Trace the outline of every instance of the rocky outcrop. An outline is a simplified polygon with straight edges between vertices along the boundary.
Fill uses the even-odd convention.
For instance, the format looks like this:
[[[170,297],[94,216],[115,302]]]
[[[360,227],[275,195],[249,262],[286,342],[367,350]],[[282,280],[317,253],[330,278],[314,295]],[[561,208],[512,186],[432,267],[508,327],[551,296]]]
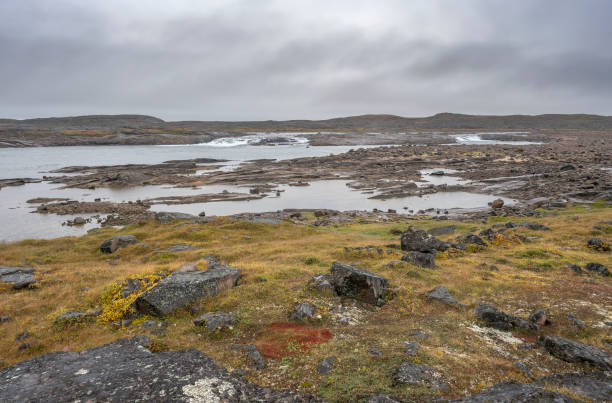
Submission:
[[[332,285],[338,295],[344,296],[371,304],[380,306],[386,303],[385,299],[388,294],[388,280],[381,276],[350,265],[338,262],[334,262],[331,267],[331,271]]]
[[[34,278],[35,269],[27,267],[12,267],[0,266],[0,282],[2,283],[11,284],[13,289],[18,290],[27,287],[35,282],[35,276]]]
[[[401,235],[401,249],[405,251],[414,251],[428,253],[435,253],[439,251],[443,251],[451,247],[451,245],[438,239],[421,229],[415,229],[411,227]]]
[[[120,248],[124,247],[128,245],[137,243],[138,241],[136,237],[132,235],[123,235],[121,236],[117,236],[109,239],[103,242],[100,246],[100,251],[103,253],[113,253]]]
[[[505,313],[490,305],[480,303],[475,309],[475,313],[478,320],[484,322],[487,326],[506,331],[514,329],[537,330],[538,328],[535,324],[519,317]]]
[[[220,367],[209,357],[195,349],[157,353],[151,353],[147,348],[148,338],[140,336],[115,342],[80,352],[62,352],[43,355],[0,370],[0,401],[180,401],[203,402],[238,401],[285,402],[319,402],[314,396],[297,392],[273,390],[247,382]]]
[[[222,265],[218,265],[208,270],[204,271],[176,272],[159,282],[156,286],[139,296],[134,303],[134,307],[139,313],[160,316],[169,314],[179,308],[207,296],[215,296],[221,292],[235,286],[241,273],[240,269]]]
[[[612,371],[612,354],[594,346],[584,344],[557,336],[544,336],[539,341],[543,348],[552,355],[564,361],[574,363],[585,363],[607,371]]]

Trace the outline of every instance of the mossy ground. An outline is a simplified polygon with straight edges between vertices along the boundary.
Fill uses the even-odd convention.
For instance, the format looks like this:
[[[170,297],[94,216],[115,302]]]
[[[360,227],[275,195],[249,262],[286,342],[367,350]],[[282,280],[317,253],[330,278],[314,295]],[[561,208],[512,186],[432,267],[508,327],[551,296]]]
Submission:
[[[406,360],[430,365],[443,372],[451,387],[444,396],[460,396],[504,380],[529,381],[512,363],[523,361],[539,376],[585,368],[579,365],[564,363],[537,349],[523,349],[514,339],[505,340],[476,326],[472,309],[478,301],[493,302],[504,311],[526,317],[538,308],[548,310],[552,324],[542,331],[606,348],[612,343],[611,328],[603,323],[612,321],[612,278],[595,275],[578,275],[564,265],[568,262],[582,266],[592,261],[612,267],[611,253],[594,251],[586,247],[586,239],[592,236],[609,236],[609,226],[600,223],[612,220],[611,206],[598,204],[543,211],[543,217],[535,220],[550,227],[552,231],[536,231],[520,228],[507,232],[531,237],[525,244],[509,236],[486,248],[436,256],[437,269],[421,269],[407,264],[389,268],[384,264],[401,258],[401,251],[384,246],[399,243],[399,236],[391,234],[391,228],[457,226],[455,234],[439,237],[447,241],[476,227],[482,229],[517,218],[490,218],[487,223],[426,220],[410,220],[386,223],[356,223],[332,227],[316,227],[288,222],[278,225],[260,224],[224,219],[216,223],[198,224],[175,223],[163,225],[150,222],[118,229],[106,228],[82,237],[24,241],[0,245],[0,265],[28,265],[37,269],[37,287],[18,291],[0,287],[0,315],[9,315],[13,320],[0,324],[0,368],[51,351],[77,351],[138,334],[150,335],[155,350],[198,348],[229,369],[245,367],[244,352],[229,347],[233,344],[251,344],[272,323],[286,322],[293,303],[308,300],[320,308],[323,318],[310,326],[331,330],[333,338],[304,350],[297,348],[284,358],[266,360],[267,369],[247,372],[246,378],[261,385],[304,390],[330,401],[353,401],[379,392],[402,398],[419,400],[438,391],[391,385],[391,376],[398,364]],[[216,255],[221,262],[243,269],[245,276],[239,287],[195,304],[200,312],[219,311],[236,313],[236,326],[211,335],[191,323],[195,316],[191,309],[180,310],[165,319],[171,323],[162,335],[142,328],[143,317],[128,326],[117,329],[110,324],[120,317],[134,297],[120,298],[117,282],[140,277],[154,284],[160,272],[176,270],[181,264],[193,262],[206,255]],[[394,298],[382,308],[356,305],[361,320],[354,326],[339,325],[332,320],[333,296],[306,290],[305,285],[312,275],[327,272],[334,261],[356,264],[387,277],[394,288]],[[53,323],[55,316],[66,310],[91,310],[103,308],[100,319],[59,326]],[[445,285],[467,309],[452,308],[426,300],[422,294],[438,285]],[[122,234],[134,234],[142,243],[126,247],[111,255],[100,254],[98,247],[106,238]],[[413,358],[406,355],[401,341],[410,340],[409,329],[420,329],[430,335]],[[337,368],[327,375],[317,374],[317,362],[330,355],[338,358]],[[344,246],[380,246],[385,254],[344,251]],[[189,243],[199,250],[168,253],[159,251],[177,243]],[[30,347],[21,351],[15,337],[26,330]],[[577,329],[566,317],[572,313],[587,324],[586,330]],[[514,337],[528,343],[535,342],[536,334],[514,332]],[[367,352],[374,346],[383,353],[376,358]]]

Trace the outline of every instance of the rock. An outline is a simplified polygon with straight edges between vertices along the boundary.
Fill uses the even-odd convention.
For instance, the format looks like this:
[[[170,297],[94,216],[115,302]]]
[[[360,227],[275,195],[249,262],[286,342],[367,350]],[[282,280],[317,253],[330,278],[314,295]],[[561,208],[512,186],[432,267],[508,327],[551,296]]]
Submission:
[[[559,390],[568,391],[575,395],[596,401],[604,402],[605,401],[612,401],[612,378],[600,372],[588,372],[584,373],[573,373],[559,374],[540,378],[531,384],[535,386],[542,386]]]
[[[317,398],[303,393],[262,388],[230,373],[215,363],[213,359],[195,349],[157,353],[151,353],[147,348],[150,342],[147,337],[141,336],[122,340],[80,352],[56,352],[36,357],[0,370],[0,401],[114,401],[118,402],[137,401],[176,401],[209,402],[232,401],[291,402],[319,402]]]
[[[539,223],[535,222],[527,221],[525,221],[518,224],[522,227],[529,228],[527,229],[534,230],[550,230],[550,228]]]
[[[376,357],[380,357],[382,354],[382,353],[379,349],[375,347],[372,347],[367,350],[369,351],[367,351],[370,356]]]
[[[516,316],[507,314],[490,305],[481,303],[475,308],[476,317],[481,321],[485,322],[487,326],[506,331],[514,329],[536,330],[539,328],[534,324]]]
[[[73,323],[83,321],[89,316],[84,312],[69,310],[58,315],[54,320],[57,323]]]
[[[437,286],[432,290],[427,293],[427,298],[439,301],[446,304],[460,306],[458,305],[462,305],[452,296],[447,288],[443,286]]]
[[[387,395],[383,394],[378,394],[380,395],[371,396],[367,399],[367,403],[400,403],[400,402],[391,398]]]
[[[439,251],[444,251],[451,247],[451,245],[438,239],[421,229],[415,229],[411,227],[401,235],[401,249],[405,251],[413,251],[429,253],[435,253]]]
[[[386,303],[385,298],[389,295],[388,284],[388,280],[381,276],[350,265],[338,262],[334,262],[331,267],[331,283],[338,295],[344,296],[375,305],[381,306]]]
[[[573,270],[576,274],[582,274],[585,272],[580,268],[581,267],[575,264],[567,263],[566,263],[566,266]]]
[[[125,298],[130,295],[134,292],[140,289],[141,285],[140,281],[136,279],[126,279],[124,288],[121,290],[120,294],[122,298]]]
[[[456,225],[447,225],[449,226],[445,226],[433,228],[427,231],[429,234],[435,236],[446,235],[454,233],[456,229]]]
[[[206,215],[205,211],[203,211],[199,213],[198,216],[201,217],[205,217]]]
[[[543,326],[551,324],[547,317],[547,313],[543,310],[538,310],[531,315],[529,319],[530,321],[538,326]]]
[[[463,236],[461,236],[456,238],[456,241],[461,245],[468,245],[472,244],[481,246],[486,247],[487,243],[479,236],[475,234],[467,234]]]
[[[571,324],[579,329],[585,329],[586,327],[586,323],[576,318],[576,316],[571,314],[567,316],[567,317]]]
[[[294,321],[298,321],[306,319],[316,319],[315,314],[317,309],[316,306],[308,302],[302,302],[297,304],[294,310],[290,316],[290,320]]]
[[[610,251],[611,247],[610,243],[607,239],[599,238],[591,238],[587,240],[587,246],[595,250],[604,252],[606,251]]]
[[[501,199],[496,199],[491,203],[491,207],[495,209],[499,209],[503,207],[504,203],[505,202]]]
[[[0,316],[0,323],[6,323],[11,321],[11,318],[8,316]]]
[[[608,268],[602,264],[598,263],[596,263],[590,262],[592,263],[588,263],[585,267],[586,270],[603,275],[604,276],[610,276],[611,274]]]
[[[318,364],[317,369],[318,373],[321,374],[327,374],[333,370],[334,369],[337,362],[337,358],[335,357],[328,357],[323,360]]]
[[[155,212],[155,218],[158,222],[163,223],[168,223],[177,220],[195,219],[196,216],[189,214],[177,212]]]
[[[416,364],[409,362],[403,362],[398,368],[394,374],[393,379],[393,384],[396,385],[403,385],[402,384],[415,386],[422,385],[440,389],[448,389],[449,387],[446,383],[442,381],[444,375],[431,367],[424,365]]]
[[[12,288],[16,290],[25,288],[34,283],[35,279],[34,275],[35,271],[33,268],[25,267],[14,267],[0,266],[0,282],[8,284],[12,284]]]
[[[434,254],[414,251],[411,251],[407,254],[402,256],[401,260],[423,268],[435,268],[435,261]]]
[[[247,366],[252,369],[255,369],[260,370],[265,368],[265,363],[262,356],[260,352],[255,348],[248,351],[246,361],[247,359]]]
[[[31,335],[27,332],[22,332],[14,339],[17,341],[22,341],[29,337]]]
[[[416,355],[419,347],[420,345],[418,342],[414,341],[403,341],[403,343],[405,347],[405,351],[407,355],[412,356]]]
[[[313,276],[311,280],[307,284],[307,288],[313,290],[326,291],[333,291],[334,288],[331,283],[332,279],[331,274],[321,274]]]
[[[470,396],[452,400],[448,402],[461,403],[500,403],[513,402],[520,403],[566,403],[575,402],[575,400],[567,396],[540,388],[534,386],[522,384],[517,382],[503,382],[482,390]]]
[[[137,243],[138,241],[136,237],[132,235],[123,235],[121,236],[117,236],[109,239],[103,242],[100,246],[100,251],[103,253],[113,253],[120,248],[124,247],[128,245]]]
[[[214,312],[210,313],[206,313],[201,315],[192,322],[197,326],[202,326],[206,325],[209,333],[213,333],[216,329],[220,329],[224,327],[233,327],[235,322],[235,316],[233,313]]]
[[[552,355],[564,361],[574,363],[587,363],[607,371],[612,371],[612,355],[603,350],[593,346],[584,344],[557,336],[543,336],[539,341],[543,348]]]
[[[175,272],[161,281],[155,286],[138,297],[133,304],[137,312],[158,316],[166,315],[179,308],[183,307],[189,303],[194,302],[206,296],[215,296],[223,291],[234,287],[241,273],[240,269],[222,265],[218,265],[206,271],[184,272]]]

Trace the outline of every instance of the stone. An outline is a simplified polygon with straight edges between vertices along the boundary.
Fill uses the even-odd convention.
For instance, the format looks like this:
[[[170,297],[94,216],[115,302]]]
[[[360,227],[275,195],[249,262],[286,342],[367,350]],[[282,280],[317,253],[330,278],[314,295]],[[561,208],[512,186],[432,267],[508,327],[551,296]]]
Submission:
[[[215,363],[213,359],[193,348],[177,351],[153,353],[146,348],[151,343],[147,337],[139,336],[134,338],[120,340],[80,352],[56,352],[36,357],[0,370],[0,401],[114,401],[118,402],[137,401],[156,401],[173,402],[177,401],[208,402],[234,401],[287,402],[320,402],[317,398],[303,393],[286,390],[282,391],[260,387],[230,373]]]
[[[251,349],[248,351],[246,361],[247,359],[247,366],[252,369],[255,369],[260,370],[265,368],[265,363],[262,356],[260,352],[255,348],[256,349]]]
[[[325,291],[333,291],[334,288],[331,283],[332,279],[331,274],[320,274],[312,277],[307,284],[307,288],[312,290]]]
[[[584,272],[581,268],[580,266],[576,265],[577,264],[566,263],[566,266],[571,269],[577,274],[583,274]]]
[[[405,348],[405,353],[410,356],[412,356],[416,355],[420,345],[418,342],[414,341],[403,341],[403,344]]]
[[[487,326],[506,331],[514,329],[534,330],[538,330],[538,328],[535,324],[516,316],[505,313],[490,305],[481,303],[475,308],[475,313],[478,320],[485,322]]]
[[[530,321],[538,326],[543,326],[548,325],[551,323],[548,319],[547,313],[543,310],[538,310],[531,315],[529,319]]]
[[[391,398],[387,395],[383,394],[382,394],[371,396],[367,399],[367,403],[400,403],[400,402]]]
[[[577,318],[575,315],[569,314],[567,317],[571,324],[577,328],[582,330],[586,328],[586,323],[581,320],[577,319]]]
[[[430,229],[427,231],[429,234],[434,236],[447,235],[454,233],[456,230],[456,226],[454,225],[450,225],[446,226],[438,227]]]
[[[8,316],[0,316],[0,323],[6,323],[11,321],[11,318]]]
[[[163,223],[169,223],[175,220],[179,220],[194,219],[196,218],[196,216],[189,214],[177,212],[155,212],[155,218],[158,222]]]
[[[431,367],[425,365],[417,364],[410,362],[404,362],[398,367],[393,376],[393,385],[409,385],[414,386],[423,385],[439,389],[448,389],[449,387],[443,380],[443,374]]]
[[[327,374],[333,370],[334,369],[337,362],[337,358],[335,357],[327,357],[318,364],[317,369],[318,373],[321,374]]]
[[[433,289],[426,294],[426,298],[439,301],[446,304],[458,306],[462,305],[452,296],[447,288],[443,286],[438,286]]]
[[[138,241],[136,237],[132,235],[121,235],[123,236],[118,236],[105,240],[100,246],[100,251],[103,253],[113,253],[120,248],[124,247],[131,244],[136,244]]]
[[[584,344],[557,336],[542,336],[539,341],[540,345],[548,352],[555,357],[567,362],[574,363],[586,363],[606,371],[612,371],[612,355],[601,349],[594,346]]]
[[[197,326],[202,326],[206,325],[209,333],[211,333],[218,329],[225,327],[233,327],[235,323],[235,316],[233,313],[213,312],[211,313],[206,313],[201,315],[192,322]]]
[[[606,252],[611,250],[611,245],[609,241],[607,239],[594,237],[595,238],[589,238],[587,241],[587,246],[592,249],[599,251]]]
[[[542,386],[555,389],[568,391],[575,395],[600,402],[608,401],[612,401],[612,377],[604,375],[602,372],[594,372],[573,373],[557,374],[540,378],[531,384],[535,386]]]
[[[487,246],[487,243],[479,236],[475,234],[467,234],[463,236],[461,236],[456,238],[456,241],[461,245],[471,245],[469,244],[477,245],[485,247]]]
[[[401,260],[407,262],[419,267],[426,268],[435,268],[435,258],[433,253],[428,253],[415,251],[411,251],[407,254],[402,256]]]
[[[369,355],[374,357],[378,357],[382,356],[382,352],[379,349],[375,347],[370,347],[372,348],[369,348],[367,352],[368,352]]]
[[[338,295],[351,298],[374,305],[381,306],[386,303],[385,298],[389,295],[388,284],[388,280],[381,276],[350,265],[338,262],[334,262],[331,267],[331,282],[334,289]]]
[[[0,266],[0,282],[8,284],[12,284],[12,289],[17,290],[22,289],[27,287],[35,282],[35,269],[28,267],[14,267]]]
[[[505,202],[501,199],[496,199],[492,202],[491,203],[491,207],[494,209],[499,209],[503,207],[504,203]]]
[[[136,279],[126,279],[125,281],[125,285],[121,291],[120,294],[122,298],[125,298],[130,295],[134,292],[140,289],[141,285],[140,281]]]
[[[222,265],[218,265],[208,270],[189,272],[175,272],[161,281],[152,288],[140,295],[134,303],[134,307],[138,313],[160,316],[168,315],[177,309],[185,306],[206,296],[215,296],[222,292],[235,286],[241,273],[240,269]]]
[[[534,230],[550,230],[550,228],[537,222],[525,221],[518,224],[522,227],[529,228],[527,229]]]
[[[610,276],[611,274],[608,268],[604,265],[599,263],[594,263],[592,262],[587,264],[585,267],[586,270],[605,276]]]
[[[294,321],[298,321],[306,319],[310,319],[311,320],[316,319],[315,315],[317,310],[316,306],[308,302],[301,302],[295,306],[295,308],[290,315],[290,320]]]
[[[531,402],[536,403],[566,403],[575,402],[575,400],[567,396],[554,392],[549,391],[541,388],[516,382],[502,382],[480,391],[472,395],[457,399],[450,400],[447,402],[460,403],[504,403],[508,402],[525,403]]]
[[[451,245],[438,239],[421,229],[415,229],[411,227],[401,235],[401,249],[405,251],[413,251],[429,253],[435,253],[439,251],[444,251],[450,248]]]
[[[69,310],[58,315],[54,320],[57,323],[72,323],[79,322],[84,320],[88,317],[87,313],[78,311]]]

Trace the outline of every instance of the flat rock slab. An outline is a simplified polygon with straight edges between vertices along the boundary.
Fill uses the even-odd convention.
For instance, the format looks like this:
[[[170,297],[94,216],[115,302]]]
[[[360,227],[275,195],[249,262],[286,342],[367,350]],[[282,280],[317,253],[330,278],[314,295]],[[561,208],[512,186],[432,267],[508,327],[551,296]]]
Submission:
[[[153,288],[139,296],[134,303],[134,307],[139,313],[160,316],[169,314],[177,309],[206,296],[215,296],[223,291],[234,287],[241,273],[240,269],[222,265],[218,265],[208,270],[204,271],[176,272],[161,281]]]
[[[35,269],[27,267],[12,267],[0,266],[0,282],[11,284],[13,289],[22,289],[35,282],[35,276],[34,278]]]
[[[427,293],[427,298],[431,300],[436,300],[446,304],[460,306],[461,304],[452,296],[447,288],[443,286],[437,286],[432,290]]]
[[[0,370],[0,401],[110,401],[114,402],[141,401],[221,402],[226,401],[293,402],[319,402],[314,396],[291,391],[280,391],[255,385],[229,373],[200,351],[193,349],[152,354],[146,347],[149,343],[148,338],[140,336],[130,339],[125,339],[80,352],[60,352],[43,355]]]
[[[380,306],[386,304],[384,299],[388,292],[388,280],[381,276],[350,265],[338,262],[334,262],[330,268],[332,284],[337,294],[351,298],[371,304]]]
[[[584,344],[557,336],[544,336],[539,341],[543,348],[552,355],[564,361],[574,363],[586,363],[607,371],[612,371],[612,355],[601,349],[594,346]]]
[[[416,364],[409,362],[404,362],[397,369],[393,377],[393,385],[399,385],[403,384],[416,386],[421,385],[427,386],[439,389],[447,389],[450,387],[443,380],[443,374],[431,367],[424,365]]]
[[[128,245],[137,243],[138,241],[136,237],[132,235],[124,235],[120,236],[117,236],[109,239],[103,242],[100,246],[101,252],[106,253],[113,253],[120,248]]]
[[[476,394],[453,400],[449,402],[474,403],[499,403],[514,402],[562,403],[576,402],[576,400],[564,395],[546,390],[541,388],[516,382],[503,382],[482,390]]]
[[[514,329],[536,330],[538,329],[537,325],[519,317],[505,313],[490,305],[480,303],[475,309],[476,316],[480,321],[484,322],[487,326],[506,331]]]

